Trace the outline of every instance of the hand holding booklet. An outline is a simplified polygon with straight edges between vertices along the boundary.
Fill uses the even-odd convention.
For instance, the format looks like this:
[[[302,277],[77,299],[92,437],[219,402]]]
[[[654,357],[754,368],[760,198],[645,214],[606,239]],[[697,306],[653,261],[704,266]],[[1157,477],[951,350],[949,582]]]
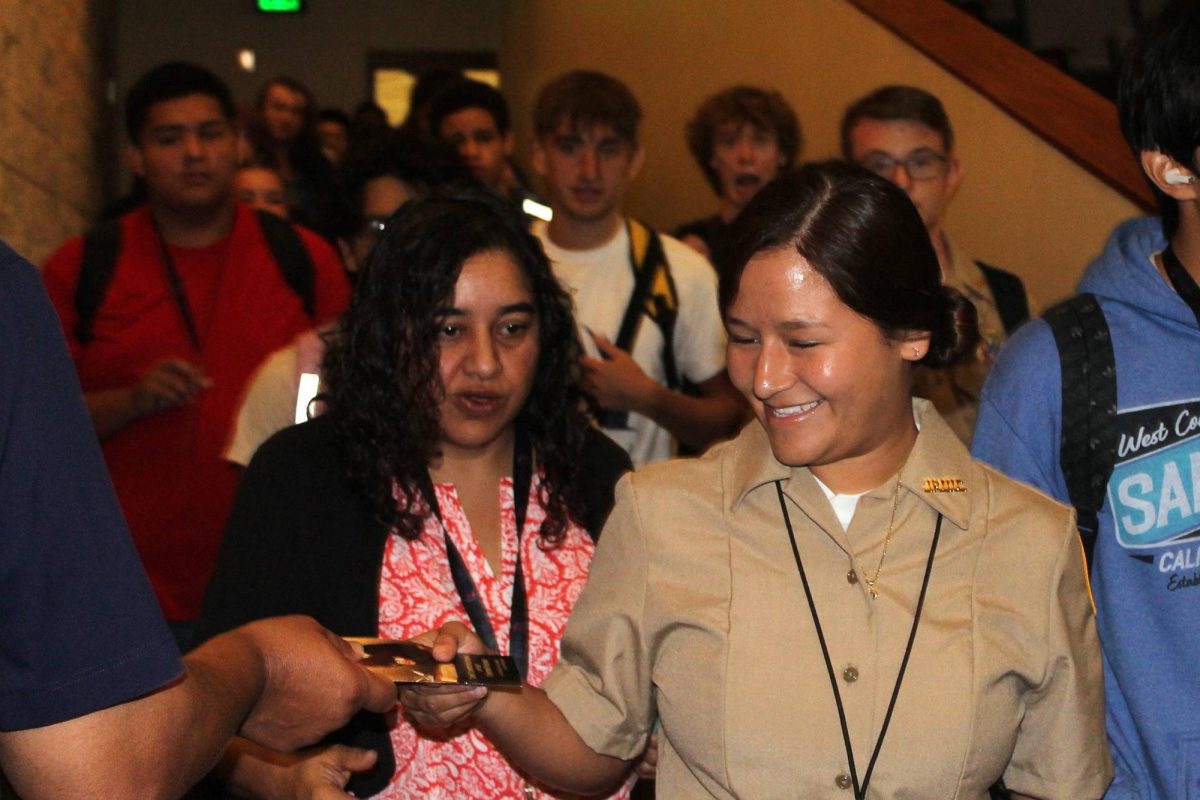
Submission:
[[[437,662],[429,648],[412,642],[373,638],[347,637],[347,641],[358,643],[366,651],[361,665],[399,684],[469,685],[511,687],[520,686],[521,681],[515,662],[511,656],[458,654],[452,662]]]

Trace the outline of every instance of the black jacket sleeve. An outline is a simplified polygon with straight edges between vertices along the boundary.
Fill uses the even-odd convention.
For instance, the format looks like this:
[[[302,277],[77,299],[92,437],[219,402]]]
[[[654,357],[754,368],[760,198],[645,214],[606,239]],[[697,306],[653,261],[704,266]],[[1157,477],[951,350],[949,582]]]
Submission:
[[[589,428],[586,434],[583,451],[580,478],[584,490],[585,509],[580,523],[592,537],[593,541],[597,540],[615,501],[615,486],[618,479],[627,472],[632,471],[633,465],[627,452],[596,428]]]
[[[374,636],[377,630],[378,581],[386,532],[371,516],[364,503],[356,498],[341,476],[329,419],[322,418],[280,431],[259,449],[241,479],[213,578],[208,588],[198,631],[198,641],[255,619],[286,614],[308,614],[339,635]]]
[[[197,631],[198,642],[258,618],[292,614],[307,614],[338,635],[377,636],[378,627],[378,585],[387,533],[351,491],[342,478],[330,420],[324,417],[280,431],[259,448],[242,477]],[[363,712],[325,741],[376,750],[379,757],[373,770],[355,776],[347,788],[360,798],[376,794],[386,786],[396,764],[383,715]]]

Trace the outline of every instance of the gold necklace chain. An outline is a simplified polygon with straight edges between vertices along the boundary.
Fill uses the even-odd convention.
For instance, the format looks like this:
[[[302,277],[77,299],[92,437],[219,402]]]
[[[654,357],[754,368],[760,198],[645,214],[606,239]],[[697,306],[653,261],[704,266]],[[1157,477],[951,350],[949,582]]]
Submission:
[[[899,492],[900,478],[898,473],[893,493],[889,524],[885,536],[882,553],[873,576],[865,579],[870,595],[873,600],[879,597],[875,587],[881,573],[888,551],[889,544],[892,537]]]

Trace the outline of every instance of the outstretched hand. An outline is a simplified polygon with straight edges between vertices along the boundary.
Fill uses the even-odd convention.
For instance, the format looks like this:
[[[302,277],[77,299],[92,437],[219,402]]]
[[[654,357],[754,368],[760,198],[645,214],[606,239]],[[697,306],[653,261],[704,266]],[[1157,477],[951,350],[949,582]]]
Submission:
[[[437,729],[450,727],[469,717],[487,698],[487,687],[442,685],[438,686],[409,684],[401,687],[399,693],[399,703],[417,725],[422,727]],[[489,652],[481,639],[461,622],[451,622],[434,631],[427,631],[411,641],[431,647],[434,658],[440,662],[451,662],[458,653],[481,654]]]
[[[357,664],[362,658],[362,650],[341,639],[309,618],[295,616],[262,620],[239,628],[234,633],[248,638],[261,655],[265,678],[262,694],[243,724],[240,733],[247,738],[279,750],[291,750],[313,743],[329,732],[342,726],[362,708],[383,713],[396,707],[395,684]]]
[[[524,685],[518,690],[503,690],[492,693],[485,687],[414,685],[401,686],[400,703],[415,724],[445,729],[469,718],[512,763],[537,780],[576,795],[595,796],[609,794],[629,771],[630,762],[596,753],[583,741],[557,707],[540,689]],[[480,654],[488,652],[482,641],[462,623],[450,623],[413,640],[431,647],[436,661],[447,662],[458,653]]]

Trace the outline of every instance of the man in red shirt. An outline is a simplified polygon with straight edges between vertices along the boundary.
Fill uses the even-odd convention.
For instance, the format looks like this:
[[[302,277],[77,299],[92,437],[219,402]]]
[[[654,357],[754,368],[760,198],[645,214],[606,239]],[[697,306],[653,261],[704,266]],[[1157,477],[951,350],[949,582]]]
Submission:
[[[237,402],[249,376],[264,357],[302,331],[343,311],[349,287],[335,252],[317,236],[299,227],[283,229],[301,255],[298,262],[277,258],[279,229],[235,201],[231,186],[237,163],[237,132],[230,90],[207,69],[176,62],[153,69],[133,86],[126,103],[131,169],[145,181],[149,201],[110,224],[107,239],[117,245],[106,266],[95,254],[104,238],[93,234],[70,241],[49,259],[42,274],[67,336],[91,416],[133,537],[165,614],[185,650],[214,562],[237,479],[235,469],[222,459]]]

